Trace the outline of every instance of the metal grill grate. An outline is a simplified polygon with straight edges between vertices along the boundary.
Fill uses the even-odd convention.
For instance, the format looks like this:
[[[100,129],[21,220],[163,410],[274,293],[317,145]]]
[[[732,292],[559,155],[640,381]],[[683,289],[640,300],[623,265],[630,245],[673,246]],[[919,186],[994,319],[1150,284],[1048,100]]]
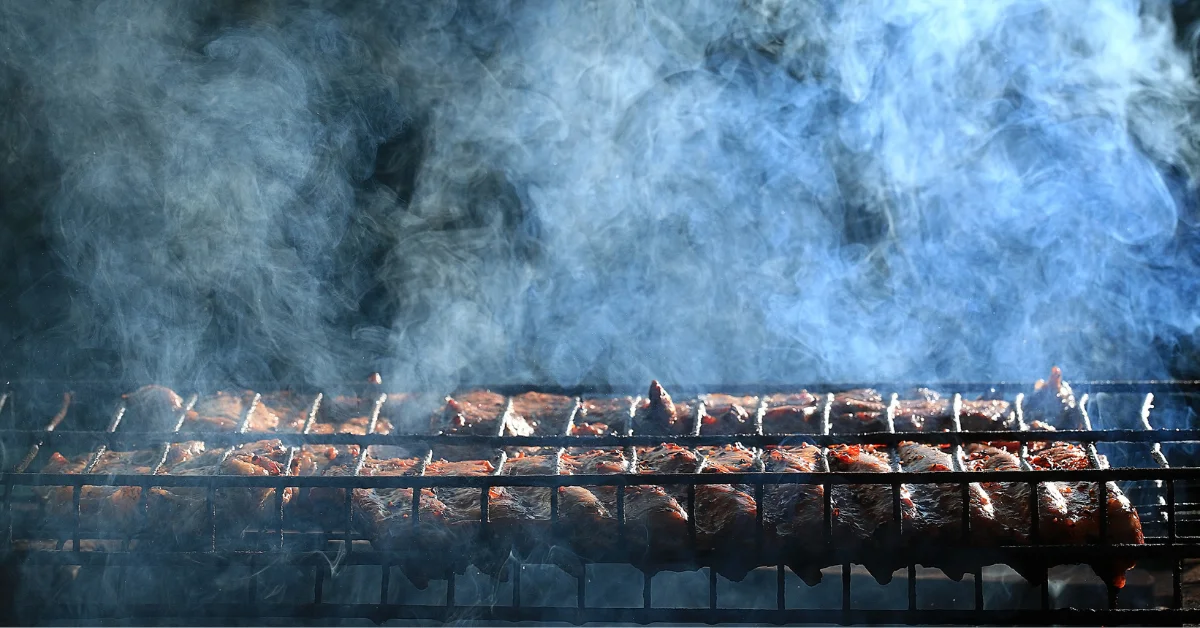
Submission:
[[[312,570],[312,600],[290,604],[261,602],[254,577],[247,584],[245,604],[206,604],[187,611],[195,619],[258,617],[444,621],[458,617],[454,569],[447,570],[443,605],[388,602],[391,568],[407,557],[405,551],[371,550],[355,532],[351,488],[414,488],[410,515],[416,530],[423,488],[480,488],[480,538],[489,536],[489,487],[617,487],[616,516],[621,536],[625,535],[625,499],[628,486],[686,486],[689,535],[695,539],[696,486],[739,483],[752,487],[757,504],[762,502],[765,488],[782,484],[818,484],[824,487],[823,550],[815,560],[841,568],[841,609],[790,609],[785,602],[785,564],[776,564],[776,608],[728,608],[719,599],[716,572],[708,566],[708,608],[661,608],[654,605],[653,579],[645,577],[640,608],[589,607],[586,577],[578,576],[575,608],[521,605],[521,561],[511,564],[513,598],[510,605],[472,608],[472,618],[495,621],[775,623],[1200,623],[1200,609],[1183,607],[1182,560],[1200,558],[1200,530],[1196,506],[1178,498],[1190,484],[1200,484],[1200,470],[1191,459],[1169,462],[1163,445],[1200,442],[1200,429],[1154,429],[1150,416],[1158,395],[1193,402],[1200,396],[1200,382],[1094,382],[1077,384],[1084,429],[1047,432],[1029,432],[1022,413],[1022,394],[1014,398],[1019,431],[967,432],[960,425],[961,394],[953,395],[954,430],[936,433],[898,433],[894,427],[896,395],[890,397],[887,432],[830,434],[831,393],[825,397],[819,434],[763,434],[761,405],[752,435],[720,436],[700,435],[700,409],[693,429],[685,436],[637,435],[630,420],[616,436],[568,436],[574,411],[564,433],[543,436],[372,434],[386,396],[372,393],[368,435],[310,433],[324,395],[314,394],[304,427],[297,433],[250,434],[245,429],[258,395],[249,403],[237,431],[188,435],[213,445],[231,445],[269,438],[290,447],[289,462],[300,445],[360,445],[354,473],[346,476],[262,476],[89,474],[105,448],[157,447],[178,440],[182,416],[170,432],[127,432],[118,430],[125,407],[119,406],[102,429],[69,429],[71,395],[43,429],[1,429],[0,440],[6,451],[29,451],[10,471],[1,474],[5,533],[0,548],[7,564],[73,566],[99,570],[121,567],[290,567]],[[963,491],[962,530],[970,537],[969,484],[985,482],[1028,483],[1031,488],[1030,545],[947,549],[973,568],[973,610],[918,609],[916,568],[929,549],[899,545],[888,549],[909,567],[906,609],[878,610],[851,607],[851,565],[865,561],[861,550],[833,546],[832,486],[877,484],[891,486],[893,521],[901,523],[900,489],[903,484],[959,484]],[[955,466],[948,472],[916,473],[896,465],[889,474],[840,472],[774,473],[563,475],[522,476],[501,474],[506,447],[556,448],[558,460],[566,447],[624,448],[634,461],[637,446],[655,446],[666,440],[688,448],[737,443],[750,447],[808,443],[822,448],[836,444],[874,444],[894,448],[902,442],[953,445]],[[210,535],[205,548],[142,548],[124,537],[119,551],[93,551],[84,546],[81,528],[80,496],[84,486],[140,486],[143,500],[151,487],[192,487],[206,490]],[[1107,508],[1098,508],[1101,541],[1087,545],[1049,545],[1038,542],[1038,490],[1047,482],[1096,482],[1103,504],[1111,484],[1150,483],[1154,489],[1129,491],[1147,532],[1144,545],[1107,543]],[[1170,601],[1156,608],[1121,608],[1116,589],[1110,589],[1107,609],[1052,608],[1049,593],[1050,565],[1130,557],[1170,579]],[[253,487],[274,490],[274,524],[252,536],[259,542],[235,548],[222,547],[217,535],[216,491]],[[71,486],[73,517],[54,549],[31,549],[20,542],[45,533],[21,528],[15,510],[37,506],[20,495],[23,487]],[[1018,563],[1043,565],[1041,609],[985,609],[983,565]],[[344,489],[344,529],[303,532],[289,527],[283,501],[284,488]],[[338,604],[323,600],[333,554],[342,564],[381,567],[379,604]],[[84,605],[45,604],[46,600],[25,600],[25,605],[38,605],[37,618],[173,617],[179,611],[171,605],[96,599]],[[423,472],[439,448],[463,446],[484,447],[497,452],[497,471],[487,476],[431,476]],[[1032,470],[1025,443],[1050,440],[1083,444],[1093,465],[1087,470]],[[964,471],[962,445],[990,441],[1021,442],[1021,471]],[[359,476],[369,445],[423,450],[423,464],[411,475]],[[1140,396],[1140,411],[1128,428],[1092,429],[1088,394]],[[95,452],[82,474],[31,474],[27,469],[40,452],[72,447]],[[1106,469],[1099,461],[1096,444],[1145,451],[1154,467]],[[1024,384],[941,384],[942,389],[1017,392]],[[551,491],[551,530],[562,530],[558,490]],[[764,548],[764,520],[758,509],[753,547]],[[0,394],[0,414],[13,396]],[[908,386],[893,384],[874,387],[898,391]],[[712,387],[737,393],[748,389]],[[557,391],[587,395],[590,390]],[[503,390],[514,395],[528,388]]]

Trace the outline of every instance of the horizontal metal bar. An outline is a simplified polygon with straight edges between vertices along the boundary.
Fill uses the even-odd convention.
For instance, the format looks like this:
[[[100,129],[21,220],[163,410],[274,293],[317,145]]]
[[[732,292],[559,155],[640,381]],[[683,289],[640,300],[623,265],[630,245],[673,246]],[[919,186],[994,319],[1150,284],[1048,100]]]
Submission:
[[[1200,622],[1200,609],[1086,609],[1066,608],[1042,610],[1018,609],[961,610],[955,609],[882,610],[842,609],[626,608],[584,608],[481,605],[468,609],[426,605],[379,604],[268,604],[207,603],[200,605],[94,603],[83,605],[54,605],[38,611],[38,621],[69,619],[96,619],[140,617],[189,617],[196,621],[205,618],[265,617],[288,618],[364,618],[380,623],[391,620],[428,620],[442,622],[453,620],[562,622],[577,624],[589,622],[645,624],[663,622],[694,624],[730,623],[747,624],[872,624],[1041,625],[1184,624]]]
[[[113,486],[210,487],[228,488],[241,487],[279,488],[288,487],[353,488],[461,488],[520,487],[693,485],[727,484],[772,485],[797,484],[851,484],[890,485],[896,482],[912,484],[938,484],[992,482],[1077,482],[1177,480],[1200,480],[1200,468],[1176,467],[1172,468],[1118,468],[1071,470],[909,472],[878,473],[864,472],[795,473],[779,472],[753,472],[698,474],[649,474],[506,476],[244,476],[219,475],[193,476],[127,474],[54,474],[0,473],[0,485],[45,486]]]
[[[713,392],[732,394],[761,394],[805,390],[815,394],[869,388],[885,391],[900,391],[923,387],[941,391],[947,394],[993,390],[997,392],[1027,392],[1033,389],[1034,382],[1010,381],[926,381],[794,382],[714,383],[687,384],[663,381],[663,386],[674,393]],[[452,392],[487,389],[500,394],[513,395],[529,392],[569,395],[636,395],[644,392],[647,382],[634,381],[602,384],[558,385],[522,383],[510,384],[492,382],[465,383]],[[158,383],[178,390],[219,390],[232,388],[312,394],[331,391],[353,391],[369,387],[362,382],[334,381],[319,383],[282,384],[277,381],[244,381],[234,382],[206,381],[174,382],[164,381]],[[1200,392],[1200,380],[1074,380],[1069,383],[1076,393],[1179,393]],[[9,390],[19,390],[30,387],[41,389],[60,390],[92,389],[125,392],[134,384],[114,380],[74,379],[17,378],[4,380]],[[392,390],[387,386],[370,385],[372,390]],[[418,393],[440,393],[445,391],[409,390]]]
[[[57,431],[19,430],[0,430],[0,441],[18,443],[42,442],[48,445],[92,446],[101,444],[120,449],[160,445],[164,442],[203,440],[210,446],[228,446],[263,440],[276,440],[287,446],[324,445],[398,446],[419,449],[465,446],[496,448],[522,446],[557,447],[579,447],[654,446],[668,441],[684,447],[739,444],[756,447],[809,444],[819,446],[842,444],[897,445],[904,442],[958,445],[992,442],[1010,442],[1023,443],[1053,441],[1090,443],[1111,442],[1145,443],[1200,442],[1200,429],[1162,429],[1156,430],[1130,429],[1117,430],[1008,431],[1004,430],[948,432],[876,432],[845,434],[828,434],[660,435],[593,435],[495,436],[456,434],[423,435],[415,434],[316,434],[262,432],[254,433],[217,432],[209,433]]]
[[[206,566],[223,568],[237,565],[262,564],[304,566],[327,565],[333,559],[345,565],[375,565],[392,564],[414,556],[429,557],[426,548],[416,547],[386,551],[363,549],[346,554],[335,548],[323,550],[286,550],[177,552],[130,551],[15,550],[4,555],[16,563],[31,565],[74,565],[96,567]],[[1068,545],[1020,545],[988,547],[906,545],[889,548],[889,558],[899,564],[924,564],[925,560],[946,561],[952,558],[957,566],[982,566],[1036,560],[1054,563],[1087,562],[1120,558],[1136,560],[1171,560],[1200,557],[1200,543],[1168,545],[1156,542],[1152,544]],[[856,547],[815,548],[806,561],[816,565],[831,566],[844,563],[863,564],[877,558],[879,549],[890,547],[887,542]],[[691,571],[707,564],[704,555],[670,564],[656,562],[651,565],[655,570]],[[598,559],[587,562],[613,562],[638,565],[615,556],[612,561]],[[537,557],[526,557],[526,564],[537,564]],[[769,561],[763,560],[761,569],[773,568]],[[463,545],[463,553],[470,554],[471,545]]]

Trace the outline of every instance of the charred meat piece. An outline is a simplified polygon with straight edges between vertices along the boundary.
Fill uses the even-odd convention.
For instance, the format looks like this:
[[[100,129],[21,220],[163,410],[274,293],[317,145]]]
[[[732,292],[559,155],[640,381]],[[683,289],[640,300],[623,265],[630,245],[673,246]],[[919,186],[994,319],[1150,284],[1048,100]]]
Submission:
[[[229,448],[212,448],[174,464],[165,466],[159,472],[175,475],[230,475],[275,476],[285,475],[288,450],[277,440],[264,440]],[[208,518],[205,489],[185,487],[152,487],[148,496],[147,505],[151,520],[165,523],[159,532],[178,541],[199,540],[207,536]],[[274,524],[275,488],[232,487],[215,489],[213,497],[219,535],[236,536],[251,527]],[[297,489],[289,487],[282,492],[285,507]]]
[[[887,430],[887,405],[878,392],[872,389],[857,389],[835,394],[830,413],[831,430],[835,433],[857,433]]]
[[[1082,416],[1071,386],[1063,379],[1060,367],[1053,367],[1048,380],[1039,380],[1035,383],[1033,393],[1025,397],[1024,412],[1027,420],[1044,422],[1057,427],[1067,429],[1083,429]]]
[[[633,399],[629,397],[617,397],[613,398],[586,398],[582,400],[571,429],[571,435],[603,435],[616,434],[623,430],[630,423],[633,404]]]
[[[321,434],[346,433],[365,434],[378,398],[346,396],[325,397],[309,430],[310,433]],[[394,424],[385,413],[398,412],[397,408],[410,396],[408,394],[388,395],[376,420],[376,428],[374,433],[385,434],[393,433],[395,428]]]
[[[811,586],[821,581],[820,565],[813,563],[813,557],[823,545],[824,499],[824,487],[819,484],[780,484],[766,486],[764,492],[764,526],[767,531],[769,553],[777,553],[800,578]],[[777,473],[818,473],[824,471],[823,457],[820,448],[806,444],[799,446],[789,446],[767,449],[762,456],[763,471]],[[842,496],[834,496],[832,507],[840,515]]]
[[[701,434],[754,434],[757,429],[759,406],[759,398],[750,396],[739,397],[721,394],[710,394],[701,398],[704,412],[701,416]]]
[[[68,459],[59,453],[53,453],[41,473],[54,474],[153,474],[163,461],[178,463],[187,460],[203,451],[203,443],[193,441],[172,445],[165,455],[163,449],[150,449],[130,451],[105,450],[89,469],[88,464],[94,458],[94,454],[85,454]],[[134,534],[146,521],[138,520],[142,513],[140,503],[142,495],[141,486],[89,486],[80,489],[80,524],[82,530],[116,532],[122,534]],[[74,515],[72,486],[57,486],[38,490],[47,501],[47,527],[70,526]]]
[[[1098,483],[1083,482],[1079,483],[1063,483],[1061,489],[1067,503],[1067,512],[1064,543],[1079,544],[1096,543],[1101,541],[1099,514],[1101,508],[1106,508],[1108,521],[1107,542],[1113,543],[1144,544],[1144,538],[1141,523],[1136,511],[1115,483],[1109,482],[1107,486],[1107,504],[1100,505],[1100,487]],[[1065,443],[1055,443],[1031,456],[1030,462],[1033,467],[1041,469],[1072,469],[1081,470],[1091,468],[1087,454],[1081,446]],[[1097,574],[1117,588],[1123,587],[1125,583],[1125,573],[1135,565],[1135,561],[1124,559],[1116,559],[1091,565]],[[1097,456],[1100,468],[1108,467],[1107,460],[1102,456]]]
[[[528,392],[512,398],[512,413],[509,418],[510,423],[518,424],[522,421],[529,426],[532,433],[561,435],[566,432],[567,425],[577,404],[576,398],[535,392]]]
[[[156,385],[147,385],[121,397],[127,408],[121,424],[127,429],[138,431],[170,431],[174,430],[184,410],[184,400],[174,391],[164,386]]]
[[[732,547],[739,540],[752,541],[754,532],[757,508],[752,496],[727,484],[695,485],[695,508],[696,548],[707,553],[717,550],[735,555],[744,554],[745,547]],[[671,444],[664,444],[657,447],[638,449],[638,473],[673,474],[694,474],[700,471],[703,459],[693,451]],[[726,568],[726,576],[741,579],[752,566],[745,565],[745,561],[730,562],[716,556],[715,567]],[[684,484],[665,487],[680,505],[687,505],[688,489]],[[713,468],[712,472],[721,472],[721,468]]]
[[[1002,543],[1028,543],[1031,530],[1030,487],[1027,482],[987,482],[980,485],[991,498],[998,525],[996,530],[997,540]],[[1068,504],[1061,491],[1061,485],[1056,482],[1044,482],[1039,484],[1039,533],[1045,538],[1054,539],[1062,537],[1058,530],[1066,519]],[[968,446],[965,468],[971,471],[1021,471],[1019,457],[1008,450],[988,445],[975,444]]]
[[[989,546],[997,537],[998,524],[994,507],[990,497],[978,483],[972,483],[967,485],[970,528],[970,537],[964,539],[962,487],[957,484],[912,484],[909,489],[917,515],[910,526],[906,526],[904,533],[908,543],[937,547],[970,545]],[[914,443],[901,443],[898,448],[902,469],[907,472],[950,472],[954,466],[951,454],[944,448]],[[940,568],[952,579],[959,580],[971,565],[940,559],[941,552],[930,552],[930,557],[939,557],[924,565]]]
[[[459,548],[454,545],[456,539],[446,526],[448,507],[439,500],[431,489],[421,489],[417,522],[412,517],[413,488],[390,489],[355,489],[351,495],[357,521],[361,522],[376,550],[402,552],[399,566],[412,583],[420,589],[426,588],[430,579],[443,577],[446,564],[437,561]],[[415,457],[404,458],[400,457],[381,459],[368,457],[361,472],[363,476],[388,476],[419,475],[423,466],[423,461]]]
[[[899,400],[895,416],[895,426],[898,431],[950,431],[954,427],[952,403],[950,399],[937,399],[933,400]],[[963,400],[960,414],[960,425],[963,430],[980,431],[1013,429],[1016,425],[1016,419],[1009,403],[1002,400]]]
[[[691,434],[696,423],[696,407],[690,403],[675,403],[667,391],[656,380],[651,382],[647,398],[638,404],[633,419],[634,433],[651,434],[674,435]]]
[[[821,432],[822,410],[823,400],[805,391],[793,394],[778,394],[766,396],[766,407],[762,421],[764,433],[799,433],[812,434]]]
[[[508,399],[502,395],[488,391],[472,391],[459,395],[446,397],[442,409],[433,416],[433,433],[486,435],[484,436],[509,435],[532,435],[533,431],[523,419],[517,425],[507,421],[506,411],[508,406]]]
[[[218,432],[229,432],[239,429],[255,393],[248,391],[238,394],[219,391],[212,395],[202,396],[188,413],[180,429],[181,433]],[[246,422],[246,432],[270,432],[279,427],[280,419],[269,407],[260,402],[255,405]]]
[[[686,546],[688,523],[686,510],[661,486],[625,486],[624,493],[624,514],[625,518],[624,537],[619,537],[618,506],[618,488],[611,486],[588,487],[608,512],[614,516],[610,528],[606,526],[598,531],[597,537],[602,540],[594,550],[591,542],[577,548],[583,555],[593,555],[594,551],[609,552],[618,551],[630,561],[637,563],[656,563],[679,558]],[[562,458],[562,468],[572,474],[595,474],[602,475],[627,473],[630,468],[630,460],[619,450],[593,450],[580,453],[566,452]],[[617,549],[605,547],[603,539],[617,538]]]
[[[860,484],[833,486],[834,498],[840,505],[834,512],[833,531],[838,543],[872,546],[889,541],[893,532],[898,532],[893,517],[892,486],[888,484]],[[875,473],[885,474],[891,472],[887,452],[870,445],[837,445],[829,448],[829,463],[832,471]],[[881,553],[879,561],[865,566],[882,585],[889,582],[893,571],[902,565]],[[908,485],[900,485],[900,514],[904,527],[912,526],[918,516]]]

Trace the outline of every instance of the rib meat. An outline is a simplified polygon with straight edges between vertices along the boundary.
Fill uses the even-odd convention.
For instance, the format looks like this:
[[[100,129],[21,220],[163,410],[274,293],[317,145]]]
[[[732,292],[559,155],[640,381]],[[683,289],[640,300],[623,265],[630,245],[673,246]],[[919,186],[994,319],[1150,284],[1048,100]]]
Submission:
[[[599,536],[602,540],[617,536],[621,554],[634,563],[652,565],[679,559],[684,553],[688,531],[687,511],[661,486],[625,486],[624,493],[624,538],[619,537],[618,511],[618,488],[611,486],[588,487],[608,512],[613,514],[612,529],[604,529]],[[563,469],[572,474],[595,474],[602,475],[627,473],[631,466],[628,458],[619,450],[593,450],[581,453],[565,453],[562,458]],[[589,554],[591,549],[585,545],[582,553]]]
[[[710,394],[702,398],[704,412],[701,417],[701,434],[751,434],[756,433],[759,398],[751,396],[734,396],[719,394]]]
[[[669,393],[656,380],[651,382],[647,398],[641,401],[636,407],[633,419],[634,433],[672,435],[691,434],[696,422],[696,407],[691,403],[675,403]]]
[[[834,498],[842,505],[834,511],[834,535],[840,545],[853,544],[863,546],[874,546],[889,541],[891,534],[898,531],[893,519],[892,486],[888,484],[864,484],[860,485],[838,485],[833,487]],[[891,473],[887,452],[870,445],[838,445],[829,448],[830,470],[848,472]],[[878,563],[864,565],[880,583],[885,584],[890,581],[892,573],[903,564],[881,553]],[[911,526],[918,516],[908,485],[901,485],[900,514],[904,527]]]
[[[633,397],[616,397],[614,398],[586,398],[582,400],[579,410],[572,425],[571,435],[598,435],[615,434],[624,429],[630,423],[633,404]]]
[[[821,581],[820,566],[813,561],[823,546],[824,501],[825,491],[821,484],[780,484],[766,486],[764,492],[764,523],[769,539],[769,553],[777,553],[783,562],[805,582],[814,586]],[[825,469],[820,448],[805,444],[798,446],[788,446],[769,449],[763,453],[762,460],[764,472],[817,474]],[[832,508],[839,512],[844,495],[834,494]]]
[[[768,395],[765,399],[766,407],[763,418],[763,428],[765,433],[819,433],[822,416],[821,400],[806,391],[801,391],[797,393]]]
[[[696,549],[709,553],[720,551],[724,556],[711,556],[711,564],[729,578],[740,581],[753,566],[744,555],[749,546],[740,546],[741,542],[752,542],[757,510],[753,496],[728,484],[695,485],[695,506]],[[665,444],[652,448],[639,448],[638,453],[638,471],[644,474],[694,474],[701,470],[703,459],[693,451],[671,444]],[[680,505],[686,505],[688,490],[684,484],[665,487]],[[710,472],[722,472],[722,467],[713,467]]]

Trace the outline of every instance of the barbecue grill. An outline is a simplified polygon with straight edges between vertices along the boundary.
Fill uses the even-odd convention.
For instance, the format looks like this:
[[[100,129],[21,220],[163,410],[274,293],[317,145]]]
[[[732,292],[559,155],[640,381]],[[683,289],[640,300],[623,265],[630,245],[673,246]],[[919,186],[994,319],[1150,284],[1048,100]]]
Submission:
[[[158,447],[184,437],[173,431],[138,432],[119,429],[125,407],[103,385],[77,385],[57,409],[46,409],[46,383],[15,382],[0,399],[4,531],[0,547],[10,592],[27,569],[74,570],[96,574],[127,568],[246,569],[250,574],[286,570],[307,579],[305,595],[265,600],[257,574],[244,579],[240,600],[189,607],[184,614],[200,621],[266,618],[448,621],[464,617],[488,621],[755,623],[1020,623],[1025,624],[1200,623],[1200,608],[1187,606],[1184,595],[1185,561],[1200,558],[1200,504],[1191,501],[1200,472],[1188,447],[1200,439],[1200,429],[1166,429],[1155,424],[1165,415],[1182,425],[1200,398],[1200,381],[1076,382],[1083,428],[1054,432],[1052,440],[1082,444],[1094,468],[1076,470],[975,471],[867,473],[855,472],[487,476],[223,476],[37,473],[32,463],[49,452]],[[421,548],[374,549],[356,530],[350,488],[414,488],[411,518],[419,521],[421,488],[616,486],[617,520],[624,535],[627,486],[686,486],[689,535],[695,537],[696,486],[740,483],[752,487],[757,504],[772,485],[815,484],[825,487],[824,539],[814,539],[820,566],[840,571],[841,605],[835,608],[797,608],[789,604],[787,588],[796,586],[785,565],[760,556],[761,569],[774,571],[774,608],[745,608],[719,593],[717,572],[702,561],[683,565],[635,564],[644,574],[640,605],[596,605],[589,596],[588,564],[578,565],[575,602],[567,607],[523,604],[523,565],[540,561],[538,556],[511,556],[506,570],[512,598],[466,609],[455,597],[459,573],[448,567],[440,605],[393,595],[396,567]],[[930,609],[919,603],[918,565],[929,561],[931,548],[898,544],[890,549],[907,568],[907,606],[898,610],[854,606],[852,600],[855,566],[871,559],[860,550],[832,544],[831,486],[881,484],[893,489],[893,520],[901,526],[900,485],[959,484],[966,504],[969,484],[981,482],[1027,483],[1031,486],[1029,544],[991,547],[940,547],[973,575],[973,599],[968,608]],[[358,444],[364,456],[369,446],[400,446],[436,452],[445,447],[484,447],[499,452],[518,447],[556,448],[653,446],[668,440],[685,447],[739,443],[745,446],[872,444],[893,448],[906,441],[960,447],[971,443],[1013,442],[1022,444],[1049,440],[1047,433],[1030,431],[1021,413],[1025,383],[957,383],[937,386],[960,396],[983,393],[1012,399],[1020,425],[1018,430],[923,432],[830,433],[828,395],[820,434],[764,434],[760,416],[752,434],[702,435],[698,423],[689,435],[671,436],[637,434],[630,422],[617,435],[577,436],[564,434],[539,436],[373,433],[385,396],[373,385],[355,390],[373,427],[362,434],[271,433],[286,446]],[[201,544],[180,542],[179,546],[143,545],[128,536],[106,534],[79,511],[84,486],[139,486],[144,497],[151,487],[181,487],[206,491],[207,533]],[[1138,512],[1145,532],[1145,544],[1050,545],[1038,540],[1038,482],[1096,482],[1103,504],[1111,483],[1121,486]],[[1057,607],[1052,598],[1052,566],[1133,558],[1166,595],[1130,603],[1110,584],[1106,602],[1097,608]],[[3,611],[13,621],[179,618],[179,607],[84,589],[73,604],[53,595],[24,592]],[[272,521],[233,543],[218,534],[217,492],[250,488],[273,489]],[[326,530],[296,529],[283,506],[285,487],[344,489],[344,523]],[[1040,577],[1032,577],[1041,597],[1034,608],[999,608],[985,603],[985,565],[1040,565]],[[656,605],[654,572],[695,569],[708,576],[707,607],[678,608]],[[325,599],[336,565],[379,571],[377,602],[342,603]],[[49,527],[37,527],[46,507],[32,493],[35,487],[70,487],[73,514]],[[264,438],[244,431],[258,396],[254,395],[236,431],[187,435],[214,445],[232,445]],[[622,389],[496,387],[491,390],[510,396],[534,390],[579,396],[616,394]],[[461,561],[488,543],[490,491],[481,490],[479,545],[461,548]],[[908,383],[808,386],[815,393],[865,387],[886,391],[911,389]],[[711,386],[721,392],[755,395],[799,386]],[[562,535],[558,492],[551,491],[551,527]],[[763,509],[758,510],[752,547],[763,551]],[[312,392],[308,425],[327,395]],[[1107,509],[1099,508],[1101,539],[1107,539]],[[1098,449],[1117,462],[1112,469],[1099,464]],[[972,533],[968,507],[961,519],[964,537]]]

